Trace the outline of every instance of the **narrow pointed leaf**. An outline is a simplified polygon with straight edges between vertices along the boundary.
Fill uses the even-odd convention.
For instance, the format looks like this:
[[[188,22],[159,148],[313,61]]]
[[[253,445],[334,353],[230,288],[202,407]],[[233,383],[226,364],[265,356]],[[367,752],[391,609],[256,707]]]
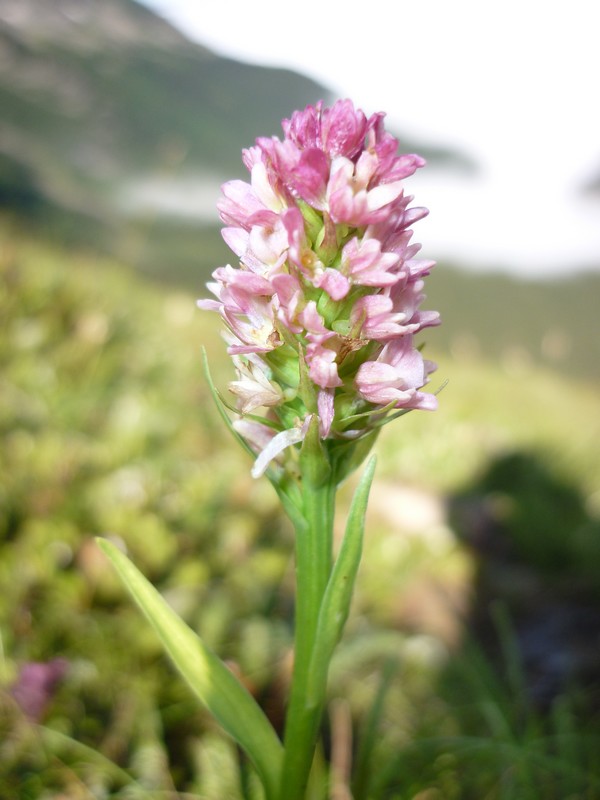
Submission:
[[[227,413],[225,405],[218,390],[215,385],[210,372],[206,351],[202,347],[202,356],[204,373],[208,383],[210,391],[218,411],[221,417],[234,437],[243,448],[255,459],[256,454],[241,435],[235,429]]]
[[[254,764],[264,784],[268,798],[274,797],[278,784],[283,752],[281,743],[260,707],[224,664],[178,616],[155,589],[120,550],[106,540],[98,539],[98,545],[111,561],[122,581],[155,630],[171,659],[190,687],[229,735],[233,737],[246,752]]]
[[[357,440],[353,442],[344,442],[335,449],[332,454],[334,462],[334,467],[336,484],[339,485],[357,469],[358,469],[371,451],[379,434],[379,429],[374,429],[362,436]]]
[[[342,634],[349,612],[356,577],[361,559],[365,516],[370,488],[373,478],[376,462],[374,455],[368,463],[353,498],[341,547],[330,576],[320,610],[308,681],[308,706],[319,706],[323,701],[326,688],[328,668],[334,650]]]

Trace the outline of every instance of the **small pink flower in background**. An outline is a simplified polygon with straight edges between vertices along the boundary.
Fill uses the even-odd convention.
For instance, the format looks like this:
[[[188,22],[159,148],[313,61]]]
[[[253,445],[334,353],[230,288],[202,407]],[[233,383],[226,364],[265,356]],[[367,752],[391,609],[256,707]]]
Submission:
[[[69,662],[63,658],[56,658],[48,662],[26,662],[21,667],[16,682],[11,688],[11,694],[17,704],[25,715],[34,722],[39,722],[45,714],[59,685],[68,672]]]
[[[239,378],[230,384],[242,418],[234,426],[259,455],[253,473],[261,474],[273,459],[284,464],[286,449],[303,441],[314,413],[318,414],[320,437],[342,442],[370,433],[375,419],[381,425],[382,409],[435,409],[436,397],[422,390],[435,366],[422,358],[412,339],[423,328],[439,324],[438,312],[422,311],[424,281],[434,262],[416,259],[420,246],[412,243],[412,225],[427,214],[426,209],[409,205],[413,199],[404,193],[404,181],[426,162],[417,155],[398,153],[398,142],[385,128],[382,112],[368,117],[345,99],[326,109],[321,102],[296,113],[282,123],[284,138],[260,138],[242,156],[250,175],[250,184],[237,180],[226,183],[218,206],[225,228],[222,235],[238,259],[239,266],[218,268],[209,287],[217,299],[198,301],[201,308],[218,311],[228,329],[226,337]],[[307,390],[303,373],[314,388]],[[254,414],[259,408],[268,420]]]

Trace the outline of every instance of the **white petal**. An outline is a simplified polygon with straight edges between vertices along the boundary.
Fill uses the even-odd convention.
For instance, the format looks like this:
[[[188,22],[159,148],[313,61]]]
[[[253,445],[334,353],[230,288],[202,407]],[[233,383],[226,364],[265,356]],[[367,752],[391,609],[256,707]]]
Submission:
[[[261,476],[268,467],[269,463],[281,453],[285,449],[291,445],[301,442],[305,437],[308,426],[307,422],[313,417],[309,414],[301,428],[293,428],[285,430],[277,434],[267,445],[261,452],[257,458],[251,471],[252,477],[257,478]]]

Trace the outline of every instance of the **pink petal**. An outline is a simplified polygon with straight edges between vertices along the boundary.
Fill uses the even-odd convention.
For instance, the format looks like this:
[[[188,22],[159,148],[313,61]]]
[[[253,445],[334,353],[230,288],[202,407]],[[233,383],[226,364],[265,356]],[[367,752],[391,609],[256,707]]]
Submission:
[[[317,403],[319,418],[319,431],[321,438],[326,438],[329,434],[334,417],[334,392],[331,390],[321,390],[318,394]]]
[[[317,287],[324,289],[330,296],[333,300],[338,301],[344,298],[348,293],[350,288],[350,284],[348,280],[342,273],[335,269],[327,268],[320,277],[315,278],[314,283]]]
[[[325,190],[329,173],[329,165],[326,157],[322,150],[312,148],[302,153],[298,162],[291,172],[292,186],[304,200],[316,208],[323,209]]]

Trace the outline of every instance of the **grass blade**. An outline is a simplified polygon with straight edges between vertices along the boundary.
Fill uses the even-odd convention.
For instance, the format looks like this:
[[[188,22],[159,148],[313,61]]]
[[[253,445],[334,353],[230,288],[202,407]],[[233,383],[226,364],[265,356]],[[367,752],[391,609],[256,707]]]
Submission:
[[[179,671],[190,687],[229,735],[233,737],[246,752],[254,764],[264,784],[268,798],[274,797],[279,778],[283,749],[279,739],[259,706],[223,663],[178,616],[155,589],[120,550],[106,540],[98,539],[98,545],[110,560],[124,584],[157,633],[165,649]]]

